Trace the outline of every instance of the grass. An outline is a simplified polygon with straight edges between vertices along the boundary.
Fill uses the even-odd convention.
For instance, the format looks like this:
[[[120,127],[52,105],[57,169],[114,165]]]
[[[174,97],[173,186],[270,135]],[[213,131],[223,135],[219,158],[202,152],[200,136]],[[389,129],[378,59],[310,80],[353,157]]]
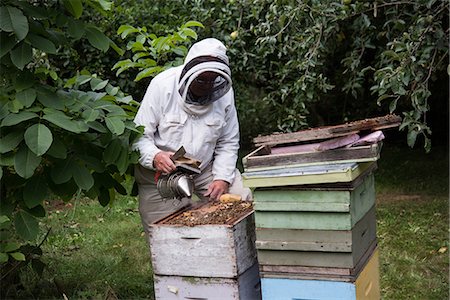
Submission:
[[[380,252],[381,293],[384,299],[449,299],[449,292],[449,164],[448,149],[442,148],[433,149],[431,153],[425,155],[421,149],[412,150],[407,148],[386,147],[379,162],[379,168],[376,172],[377,196],[377,228]]]
[[[412,150],[395,146],[384,145],[376,174],[378,236],[380,255],[381,292],[383,299],[448,299],[449,268],[448,249],[449,222],[448,197],[448,149],[435,149],[428,155],[424,154],[422,149]],[[72,201],[70,206],[64,203],[52,206],[47,217],[43,222],[44,228],[52,228],[44,245],[44,258],[48,266],[42,278],[37,278],[31,271],[23,275],[26,289],[20,292],[22,299],[63,299],[63,294],[70,299],[154,299],[153,293],[152,274],[148,250],[137,209],[137,200],[132,197],[118,197],[112,206],[104,208],[94,201],[83,199]]]
[[[70,204],[60,203],[51,207],[44,225],[51,231],[44,246],[45,258],[48,267],[41,281],[36,283],[36,278],[30,278],[29,291],[23,292],[27,296],[32,296],[42,299],[62,299],[62,293],[70,299],[153,299],[152,275],[148,249],[143,232],[135,197],[121,197],[116,199],[112,206],[105,208],[90,199],[77,199]]]

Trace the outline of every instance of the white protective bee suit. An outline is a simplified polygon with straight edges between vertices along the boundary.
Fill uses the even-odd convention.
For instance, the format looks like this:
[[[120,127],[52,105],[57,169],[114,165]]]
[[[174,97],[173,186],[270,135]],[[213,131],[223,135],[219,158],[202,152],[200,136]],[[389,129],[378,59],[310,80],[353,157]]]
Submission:
[[[158,194],[154,177],[155,171],[153,163],[155,155],[161,151],[169,151],[174,152],[184,145],[186,156],[196,159],[202,162],[200,166],[202,173],[194,177],[195,188],[194,192],[200,199],[204,199],[203,195],[213,180],[223,180],[230,183],[229,193],[240,194],[243,199],[249,200],[251,196],[250,190],[242,186],[242,180],[239,172],[236,168],[237,156],[239,145],[239,128],[237,114],[234,101],[234,95],[231,85],[231,73],[225,47],[218,39],[208,38],[194,44],[189,51],[183,65],[166,70],[155,77],[151,82],[142,101],[134,121],[138,125],[144,125],[144,134],[134,145],[140,152],[139,164],[135,169],[135,178],[139,188],[139,209],[144,228],[147,234],[151,223],[175,211],[183,205],[188,203],[189,199],[166,201]],[[218,97],[215,101],[208,103],[209,99],[204,99],[205,105],[195,105],[190,101],[188,89],[189,85],[198,75],[206,71],[212,71],[221,75],[222,86],[230,85],[223,96],[218,89]],[[212,57],[214,60],[202,60],[203,57]]]

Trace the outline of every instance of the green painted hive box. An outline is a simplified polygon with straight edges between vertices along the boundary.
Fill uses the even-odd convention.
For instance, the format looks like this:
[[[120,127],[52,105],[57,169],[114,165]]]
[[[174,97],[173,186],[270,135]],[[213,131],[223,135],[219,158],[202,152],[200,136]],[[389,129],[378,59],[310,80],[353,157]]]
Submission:
[[[361,183],[352,190],[321,190],[287,189],[256,189],[254,193],[255,223],[257,228],[309,229],[320,230],[351,230],[355,225],[375,204],[375,196],[374,175],[370,174],[361,179]]]
[[[314,279],[324,277],[335,277],[343,281],[350,279],[356,275],[372,252],[377,243],[376,228],[375,207],[373,206],[365,216],[350,230],[319,230],[256,228],[256,245],[261,274],[277,275],[284,277],[294,275],[298,278]]]

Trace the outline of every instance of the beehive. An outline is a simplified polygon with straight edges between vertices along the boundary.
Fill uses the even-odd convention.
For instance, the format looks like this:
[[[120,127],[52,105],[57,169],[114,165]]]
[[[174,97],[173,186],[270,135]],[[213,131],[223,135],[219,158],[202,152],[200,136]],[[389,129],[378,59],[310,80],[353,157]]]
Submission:
[[[349,282],[326,280],[314,280],[292,279],[288,277],[284,278],[279,278],[265,277],[261,279],[262,297],[265,300],[292,299],[338,300],[375,300],[380,299],[379,274],[379,265],[378,250],[375,250],[362,271],[361,271],[353,282]]]
[[[261,298],[261,289],[258,269],[258,265],[255,264],[236,278],[226,278],[212,277],[208,278],[202,277],[188,277],[174,276],[154,275],[155,291],[156,299],[172,300],[183,299],[202,299],[215,300],[229,299],[256,300]]]
[[[151,225],[149,241],[150,241],[153,270],[156,275],[206,277],[235,278],[243,273],[257,262],[256,256],[255,241],[254,212],[250,211],[234,219],[230,220],[225,224],[210,224],[194,226],[176,225],[167,224],[169,220],[187,210],[183,209]]]

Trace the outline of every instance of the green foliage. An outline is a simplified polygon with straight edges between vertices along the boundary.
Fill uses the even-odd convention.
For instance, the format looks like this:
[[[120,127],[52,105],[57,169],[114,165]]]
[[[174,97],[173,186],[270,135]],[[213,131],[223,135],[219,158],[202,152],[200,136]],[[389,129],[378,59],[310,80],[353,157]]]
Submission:
[[[141,129],[134,126],[133,119],[139,104],[116,86],[85,70],[80,70],[70,78],[62,78],[62,67],[55,62],[73,52],[79,39],[86,40],[91,46],[104,52],[111,46],[118,49],[112,41],[96,26],[80,19],[90,5],[104,14],[112,3],[104,0],[68,0],[57,2],[34,2],[2,1],[0,7],[0,55],[0,166],[1,192],[0,213],[1,238],[0,261],[3,270],[1,280],[13,284],[17,268],[31,263],[40,265],[27,249],[34,246],[20,245],[26,242],[33,244],[39,234],[39,218],[46,216],[44,201],[58,196],[69,201],[81,192],[107,206],[115,197],[116,193],[126,193],[122,183],[131,169],[130,165],[137,162],[137,154],[130,149],[130,145],[141,133]],[[114,147],[114,158],[104,154]],[[16,261],[23,261],[24,265],[17,265]]]
[[[185,44],[192,39],[197,39],[197,33],[190,27],[204,27],[201,23],[194,21],[188,21],[179,28],[177,32],[164,36],[157,37],[153,32],[149,34],[146,27],[140,27],[136,28],[130,25],[121,25],[116,33],[123,39],[130,37],[130,35],[136,35],[134,40],[130,40],[127,45],[127,49],[133,54],[132,58],[119,61],[113,66],[113,70],[117,69],[117,76],[126,70],[132,68],[140,70],[134,80],[138,81],[144,78],[152,77],[165,70],[171,67],[181,65],[188,50]]]
[[[289,1],[253,1],[251,12],[241,14],[238,39],[244,39],[243,49],[239,50],[240,56],[233,57],[232,61],[244,61],[237,71],[246,73],[250,71],[258,85],[263,86],[266,94],[263,100],[272,104],[279,129],[284,131],[297,130],[307,124],[311,125],[315,119],[305,119],[312,110],[316,114],[316,122],[320,123],[336,107],[342,107],[342,97],[354,103],[343,107],[341,114],[343,120],[360,118],[357,109],[366,115],[378,110],[370,103],[376,103],[380,106],[390,100],[383,109],[387,113],[403,113],[403,123],[401,129],[408,128],[408,144],[413,147],[418,136],[424,137],[426,151],[430,149],[430,129],[427,123],[426,115],[429,110],[430,82],[437,71],[447,67],[448,38],[445,32],[448,28],[448,1],[417,1],[389,2],[377,1],[373,2],[357,1],[348,5],[333,1],[308,1],[300,3]],[[332,106],[321,108],[323,102]],[[232,46],[241,47],[234,41]]]
[[[430,108],[433,104],[439,108],[445,100],[436,93],[445,86],[439,82],[448,82],[448,75],[445,71],[448,66],[448,1],[426,0],[413,0],[397,2],[381,1],[273,1],[231,0],[218,3],[214,0],[190,1],[154,1],[151,6],[136,0],[119,0],[115,22],[130,24],[136,29],[145,25],[149,32],[165,34],[182,22],[186,22],[191,19],[200,20],[205,27],[198,33],[200,38],[212,36],[221,39],[227,45],[233,74],[233,81],[240,121],[244,124],[251,122],[253,126],[241,126],[242,143],[248,147],[252,137],[277,131],[294,131],[310,126],[329,125],[369,117],[384,115],[392,112],[403,116],[402,130],[407,131],[407,143],[412,146],[423,140],[426,151],[430,150],[431,123]],[[144,91],[135,89],[131,92],[141,97]],[[130,61],[122,63],[129,66],[136,62],[130,55]]]

